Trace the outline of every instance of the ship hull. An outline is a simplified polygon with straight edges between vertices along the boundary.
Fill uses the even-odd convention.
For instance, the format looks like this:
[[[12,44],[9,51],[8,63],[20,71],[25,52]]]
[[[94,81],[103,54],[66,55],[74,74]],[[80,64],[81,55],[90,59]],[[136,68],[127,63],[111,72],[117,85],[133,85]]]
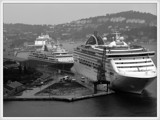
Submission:
[[[140,78],[125,76],[119,74],[115,72],[114,73],[115,76],[107,76],[106,74],[106,80],[110,81],[110,87],[109,85],[110,89],[111,89],[115,91],[120,91],[134,93],[139,93],[139,94],[144,90],[146,86],[150,84],[156,77],[144,78]],[[74,66],[74,70],[79,74],[83,75],[83,76],[88,78],[90,80],[94,82],[95,81],[97,81],[97,72],[92,68],[90,68],[86,66],[79,63],[75,63]]]
[[[151,83],[156,77],[146,78],[141,78],[131,77],[119,75],[117,75],[116,79],[112,81],[111,80],[111,85],[110,87],[112,90],[125,92],[138,93],[140,94],[145,88],[145,87]]]
[[[70,70],[73,65],[73,63],[58,63],[60,62],[53,64],[49,65],[58,69],[66,70]]]
[[[97,72],[92,68],[76,62],[74,64],[74,72],[78,73],[78,74],[82,75],[87,78],[93,81],[97,81]]]
[[[33,67],[35,66],[35,67],[39,66],[43,65],[41,66],[45,65],[53,67],[57,69],[59,69],[70,70],[74,63],[68,62],[69,63],[65,62],[64,63],[62,62],[57,62],[59,61],[51,62],[43,60],[33,59],[29,59],[28,62],[29,65]]]

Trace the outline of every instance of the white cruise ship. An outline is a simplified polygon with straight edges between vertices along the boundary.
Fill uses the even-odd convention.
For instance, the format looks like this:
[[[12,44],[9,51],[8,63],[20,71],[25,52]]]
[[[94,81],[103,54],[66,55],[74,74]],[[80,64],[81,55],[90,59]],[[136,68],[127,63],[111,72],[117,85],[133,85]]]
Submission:
[[[123,40],[119,33],[115,33],[115,40],[109,44],[107,46],[104,42],[101,37],[96,34],[90,36],[90,38],[86,41],[85,45],[78,46],[74,51],[74,68],[76,72],[86,77],[90,80],[94,82],[98,81],[97,80],[97,75],[98,69],[100,65],[100,61],[102,61],[103,54],[104,52],[104,48],[106,49],[105,56],[105,66],[104,64],[105,72],[105,76],[107,81],[110,81],[110,86],[109,84],[110,89],[121,91],[136,93],[141,93],[143,89],[155,79],[157,75],[156,68],[151,58],[152,57],[154,56],[155,52],[153,51],[149,51],[146,49],[140,46],[131,45],[127,45]]]
[[[48,51],[46,50],[47,48],[45,45],[45,50],[39,51],[37,51],[31,52],[28,58],[29,58],[29,61],[32,61],[41,62],[41,64],[48,64],[48,65],[56,67],[60,69],[67,69],[67,70],[71,68],[73,65],[74,64],[73,55],[69,53],[64,49],[60,47],[57,44],[56,49],[55,47],[52,51]]]
[[[26,52],[26,50],[17,51],[15,56],[19,57],[24,58],[24,56],[26,56],[25,58],[30,62],[33,64],[37,65],[39,64],[44,65],[48,65],[56,67],[59,69],[66,69],[68,70],[73,66],[74,62],[73,58],[73,54],[71,54],[61,46],[58,42],[56,43],[48,36],[50,35],[41,35],[35,40],[35,44],[33,45],[29,45]]]

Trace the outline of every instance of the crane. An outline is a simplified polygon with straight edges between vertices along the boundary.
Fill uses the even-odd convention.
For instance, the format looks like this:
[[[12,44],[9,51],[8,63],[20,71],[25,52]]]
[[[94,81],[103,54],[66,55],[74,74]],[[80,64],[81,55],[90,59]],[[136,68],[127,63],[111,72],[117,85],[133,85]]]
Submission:
[[[94,93],[98,92],[97,91],[97,85],[100,84],[107,84],[107,93],[108,91],[108,86],[110,83],[110,81],[106,80],[105,72],[106,72],[105,68],[106,54],[106,47],[104,47],[103,50],[102,59],[98,61],[100,64],[97,70],[97,80],[98,81],[94,82]]]

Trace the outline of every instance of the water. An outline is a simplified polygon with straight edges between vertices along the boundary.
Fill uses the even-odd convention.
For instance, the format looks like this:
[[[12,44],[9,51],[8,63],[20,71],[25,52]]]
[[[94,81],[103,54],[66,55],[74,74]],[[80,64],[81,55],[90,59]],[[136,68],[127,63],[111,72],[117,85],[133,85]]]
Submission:
[[[130,116],[146,116],[144,117],[151,116],[156,116],[156,100],[155,98],[151,98],[146,95],[145,97],[143,96],[139,96],[123,94],[112,94],[114,95],[110,95],[102,97],[88,99],[69,103],[68,102],[48,101],[20,101],[14,102],[16,101],[10,102],[4,102],[4,116],[17,117],[45,117],[97,117],[99,116],[102,117],[116,117],[121,116],[125,117]],[[149,93],[144,93],[147,94]]]
[[[157,115],[157,79],[156,79],[143,91],[142,95],[133,94],[125,93],[115,93],[110,95],[94,98],[83,100],[72,102],[49,101],[5,101],[4,103],[3,114],[4,112],[4,117],[156,117]],[[144,45],[151,50],[155,50],[156,52],[156,45]],[[157,67],[157,54],[153,59],[154,62]],[[71,49],[68,50],[72,51],[71,45],[75,46],[77,45],[71,44],[72,45],[67,44],[65,45]]]

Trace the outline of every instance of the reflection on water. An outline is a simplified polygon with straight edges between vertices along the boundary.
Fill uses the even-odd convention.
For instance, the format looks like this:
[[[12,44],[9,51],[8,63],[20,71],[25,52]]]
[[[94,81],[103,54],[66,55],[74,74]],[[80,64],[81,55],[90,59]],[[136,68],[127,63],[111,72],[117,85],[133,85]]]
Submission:
[[[123,93],[116,93],[116,94],[109,96],[106,97],[102,99],[98,99],[96,103],[97,103],[98,109],[101,110],[106,111],[101,114],[101,113],[97,116],[119,116],[123,117],[136,116],[156,116],[156,99],[150,98],[146,96],[137,95],[133,94]]]
[[[142,95],[126,93],[116,93],[109,95],[83,100],[78,101],[74,102],[70,102],[50,101],[15,101],[9,102],[5,101],[4,103],[3,114],[4,112],[4,117],[96,117],[94,116],[103,117],[119,117],[117,116],[125,117],[134,117],[132,116],[141,117],[139,116],[146,117],[156,117],[157,115],[157,79],[156,79],[143,91]],[[155,50],[156,52],[156,45],[152,46],[148,46],[150,50]],[[153,60],[156,66],[157,66],[157,59],[156,55],[153,59]]]

